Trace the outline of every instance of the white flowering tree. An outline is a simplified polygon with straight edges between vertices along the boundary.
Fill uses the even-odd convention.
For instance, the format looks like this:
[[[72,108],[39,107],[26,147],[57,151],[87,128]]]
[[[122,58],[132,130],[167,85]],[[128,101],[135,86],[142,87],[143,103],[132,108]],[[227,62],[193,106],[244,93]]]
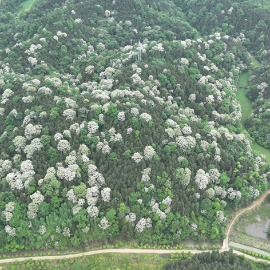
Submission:
[[[143,160],[143,156],[139,153],[137,152],[133,154],[132,159],[136,162],[134,163],[138,163],[142,161]]]
[[[107,217],[103,217],[100,222],[98,226],[104,231],[110,227],[110,225],[107,219],[105,218]]]
[[[147,160],[152,160],[153,157],[156,153],[153,147],[151,146],[146,146],[144,150],[144,159]]]
[[[207,186],[210,180],[210,178],[209,174],[204,171],[205,170],[199,169],[196,174],[195,178],[195,182],[197,183],[199,189],[205,189]]]
[[[62,152],[65,153],[69,151],[70,151],[70,143],[66,140],[60,140],[57,145],[57,149]]]

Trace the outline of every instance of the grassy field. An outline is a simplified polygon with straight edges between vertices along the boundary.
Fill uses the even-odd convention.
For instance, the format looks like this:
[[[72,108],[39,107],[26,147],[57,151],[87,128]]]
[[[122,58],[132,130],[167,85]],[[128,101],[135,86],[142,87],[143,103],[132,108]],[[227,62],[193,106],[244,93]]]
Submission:
[[[239,87],[236,93],[237,98],[240,104],[241,104],[242,115],[242,119],[241,121],[243,125],[244,123],[244,122],[252,112],[252,105],[248,98],[246,96],[246,88],[248,84],[248,80],[250,75],[250,72],[245,72],[241,74],[239,78]]]
[[[170,254],[163,255],[155,254],[136,254],[110,253],[104,254],[80,257],[75,259],[70,258],[70,259],[43,260],[35,261],[21,262],[17,265],[16,269],[43,269],[47,270],[74,269],[87,270],[85,269],[98,270],[128,270],[126,269],[135,270],[159,270],[164,269],[164,265],[170,260]],[[15,269],[14,264],[8,263],[6,264],[2,264],[3,269]]]
[[[251,76],[251,71],[247,71],[242,73],[239,78],[239,82],[238,89],[236,93],[237,99],[241,106],[242,116],[241,122],[243,126],[244,127],[244,122],[249,116],[252,112],[252,104],[248,98],[246,97],[246,93],[248,85],[250,74]],[[252,146],[253,150],[258,154],[262,154],[265,155],[266,159],[267,162],[270,163],[270,151],[264,148],[258,144],[254,141],[253,140]],[[253,57],[252,56],[251,60],[253,63],[254,67],[256,67],[260,65],[260,63]],[[249,138],[251,137],[250,136],[248,132],[244,128],[243,133]]]
[[[20,8],[18,10],[18,15],[22,14],[21,13],[29,11],[32,6],[35,2],[37,0],[28,0],[26,1],[22,3],[21,2]]]

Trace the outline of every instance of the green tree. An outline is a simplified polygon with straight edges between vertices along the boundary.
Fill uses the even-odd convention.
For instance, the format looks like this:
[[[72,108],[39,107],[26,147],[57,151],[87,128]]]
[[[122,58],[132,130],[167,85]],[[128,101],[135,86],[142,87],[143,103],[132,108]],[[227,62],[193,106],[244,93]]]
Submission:
[[[57,150],[52,147],[49,147],[51,148],[47,151],[49,152],[47,153],[50,160],[52,162],[56,163],[58,159],[58,157]]]

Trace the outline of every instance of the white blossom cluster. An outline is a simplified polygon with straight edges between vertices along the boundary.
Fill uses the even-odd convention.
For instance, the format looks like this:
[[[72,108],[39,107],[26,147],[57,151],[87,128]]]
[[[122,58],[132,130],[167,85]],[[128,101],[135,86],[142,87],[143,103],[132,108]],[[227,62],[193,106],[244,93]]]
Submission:
[[[152,222],[150,218],[141,218],[138,222],[135,227],[135,229],[137,232],[142,233],[143,232],[145,228],[151,228],[152,226]]]
[[[103,43],[99,43],[96,47],[96,49],[101,51],[105,49],[105,45]]]
[[[89,232],[90,228],[86,226],[86,227],[82,229],[82,232],[87,233]]]
[[[89,134],[93,134],[96,133],[99,127],[97,123],[93,121],[90,121],[88,124],[88,130]]]
[[[136,221],[136,214],[134,213],[129,213],[129,215],[126,215],[125,218],[126,221],[132,223]]]
[[[5,89],[2,95],[1,103],[4,104],[8,101],[11,96],[15,94],[14,93],[11,89]]]
[[[0,178],[4,177],[6,173],[7,173],[11,170],[13,166],[12,161],[8,160],[4,160],[0,159]]]
[[[192,230],[196,231],[198,226],[194,223],[192,223],[191,226]]]
[[[195,182],[196,182],[200,190],[201,189],[205,189],[207,186],[210,180],[210,178],[209,174],[204,171],[205,170],[199,169],[196,174],[195,178]]]
[[[30,140],[34,137],[32,136],[38,135],[40,134],[42,130],[42,126],[40,125],[36,125],[28,124],[25,128],[24,135],[25,133],[25,138],[28,140]],[[13,140],[15,141],[15,140],[17,137]],[[19,138],[20,140],[21,142],[21,138]],[[17,146],[20,148],[22,147]],[[14,143],[15,145],[15,142]]]
[[[166,218],[166,214],[165,212],[170,213],[168,212],[170,212],[170,206],[168,206],[165,210],[165,211],[166,212],[161,211],[159,207],[159,203],[156,202],[155,198],[152,198],[151,201],[150,205],[152,209],[152,212],[158,214],[161,221],[162,220]]]
[[[207,197],[211,199],[214,198],[215,194],[215,190],[212,188],[208,188],[210,189],[207,189],[205,193],[206,193]]]
[[[139,110],[137,108],[133,107],[130,109],[130,111],[133,116],[137,116],[139,114]]]
[[[96,68],[92,65],[88,66],[85,68],[85,73],[90,75],[94,72],[94,68]]]
[[[43,201],[44,200],[44,196],[42,195],[40,191],[37,191],[31,195],[30,196],[30,197],[32,201],[28,206],[28,209],[27,214],[28,218],[32,219],[36,217],[37,215],[38,210],[39,206]]]
[[[16,228],[11,227],[10,225],[6,225],[5,228],[5,232],[11,236],[15,236],[16,234]]]
[[[147,168],[142,171],[142,176],[141,181],[145,182],[150,180],[150,176],[149,175],[151,172],[151,168]]]
[[[240,191],[233,190],[233,188],[229,188],[227,191],[228,197],[230,200],[235,200],[233,199],[240,200],[242,195]]]
[[[203,151],[206,152],[210,146],[210,145],[207,141],[203,140],[201,140],[201,144],[200,145]]]
[[[80,175],[78,171],[79,167],[77,164],[68,165],[67,169],[66,167],[65,169],[61,163],[61,167],[60,165],[57,170],[57,175],[59,179],[62,179],[70,182],[71,181],[75,179],[75,177]]]
[[[78,202],[77,201],[77,199],[73,189],[70,189],[66,194],[66,196],[68,200],[73,202],[74,203]]]
[[[33,57],[29,57],[28,60],[29,63],[33,66],[37,65],[38,61],[37,59]]]
[[[185,137],[183,136],[179,136],[177,137],[176,138],[176,143],[180,148],[181,150],[185,152],[186,151],[189,149],[193,149],[196,145],[196,141],[194,137],[190,136]]]
[[[75,205],[72,209],[73,215],[77,214],[82,208],[80,205]]]
[[[227,191],[225,190],[226,189],[219,186],[214,186],[214,190],[216,195],[221,197],[222,199],[226,197],[227,193]]]
[[[27,145],[24,149],[24,153],[25,153],[27,158],[29,159],[33,157],[34,152],[41,150],[41,149],[43,146],[43,144],[42,144],[40,139],[38,138],[36,138],[32,140],[30,145]]]
[[[65,98],[64,101],[65,101],[68,108],[72,108],[73,109],[77,107],[77,105],[76,101],[73,100],[69,98]]]
[[[104,188],[101,192],[101,196],[103,201],[108,202],[110,201],[110,195],[111,189],[109,188]]]
[[[155,45],[152,49],[153,50],[159,52],[163,52],[164,51],[163,44],[161,43],[159,43]]]
[[[141,78],[139,75],[139,74],[136,73],[131,76],[133,83],[134,84],[146,85],[145,84],[145,83]]]
[[[71,109],[67,109],[63,111],[63,116],[66,117],[66,120],[74,120],[74,119],[76,116],[76,111],[75,111]]]
[[[220,174],[218,170],[219,169],[214,168],[216,169],[210,169],[209,172],[209,177],[210,181],[211,181],[216,184],[219,184],[220,181],[219,176],[220,178]]]
[[[192,132],[192,130],[190,126],[186,125],[182,128],[182,133],[185,135],[190,135]]]
[[[98,217],[99,211],[99,210],[96,206],[92,205],[90,205],[87,209],[88,214],[91,218],[95,218],[94,219]]]
[[[5,209],[5,211],[2,211],[2,214],[4,214],[7,222],[9,222],[11,219],[13,215],[12,212],[15,208],[15,203],[13,202],[8,202],[10,203],[6,204]]]
[[[67,34],[65,32],[57,31],[57,36],[62,36],[67,37]]]
[[[214,103],[215,99],[214,101],[214,96],[212,95],[210,95],[206,97],[206,102],[209,103]]]
[[[6,179],[11,188],[11,190],[17,189],[20,190],[24,188],[29,188],[29,182],[34,179],[35,172],[34,172],[32,163],[30,160],[26,160],[21,163],[21,171],[14,170],[14,172],[7,174]],[[23,179],[27,179],[24,183],[23,185]]]
[[[31,44],[30,48],[24,52],[29,55],[32,54],[36,53],[35,52],[35,50],[43,48],[42,47],[42,45],[40,44],[34,45],[36,44]]]
[[[130,135],[132,133],[133,129],[132,128],[128,128],[127,130],[127,134]]]
[[[64,235],[62,236],[69,237],[71,236],[70,231],[71,230],[67,227],[64,227],[63,232],[62,234]]]
[[[116,134],[116,131],[114,127],[110,128],[112,129],[109,129],[110,138],[110,142],[119,142],[123,140],[121,139],[123,139],[121,134],[119,133]]]
[[[25,103],[31,103],[33,101],[34,97],[35,96],[29,96],[31,95],[24,97],[22,97],[22,101]]]
[[[118,120],[121,121],[125,121],[125,112],[119,112],[117,116]]]
[[[52,90],[49,88],[44,86],[38,89],[38,93],[41,93],[47,95],[52,94]]]
[[[54,140],[56,141],[60,141],[63,137],[64,136],[60,133],[56,133],[54,136]]]
[[[258,197],[260,193],[258,189],[254,189],[254,187],[252,186],[250,186],[249,189],[251,193],[251,195],[254,199]]]
[[[144,150],[144,159],[147,160],[152,160],[153,157],[156,153],[153,147],[151,146],[146,146]]]
[[[219,210],[216,212],[216,216],[219,223],[222,223],[226,222],[226,217],[224,215],[223,211]]]
[[[194,102],[196,99],[196,94],[190,94],[189,99],[189,101]]]
[[[44,80],[46,82],[47,81],[51,81],[49,82],[53,83],[54,87],[60,87],[62,85],[62,81],[58,78],[54,77],[50,77],[46,76]]]
[[[40,233],[42,235],[46,233],[46,227],[43,225],[41,225],[38,229],[38,233]]]
[[[142,113],[140,116],[140,118],[144,119],[146,122],[150,122],[152,119],[151,115],[150,115],[146,113]]]
[[[88,167],[88,174],[89,178],[88,182],[91,187],[96,186],[100,187],[101,185],[105,184],[105,180],[101,173],[97,172],[97,167],[95,165],[91,164]]]
[[[107,229],[107,227],[108,229],[110,225],[107,219],[106,220],[106,216],[105,218],[104,216],[100,222],[101,223],[97,225],[103,230],[103,231]]]
[[[97,143],[96,147],[97,151],[102,151],[102,152],[104,155],[109,154],[110,154],[111,149],[108,142],[104,139],[104,140],[102,143],[101,141]],[[114,141],[114,136],[112,136],[113,138]],[[118,136],[117,138],[119,138]]]
[[[68,152],[70,149],[70,143],[66,140],[60,140],[57,145],[57,149],[60,151],[64,153]]]
[[[143,160],[143,156],[139,153],[137,152],[133,154],[132,159],[136,162],[134,163],[138,163],[142,161]]]

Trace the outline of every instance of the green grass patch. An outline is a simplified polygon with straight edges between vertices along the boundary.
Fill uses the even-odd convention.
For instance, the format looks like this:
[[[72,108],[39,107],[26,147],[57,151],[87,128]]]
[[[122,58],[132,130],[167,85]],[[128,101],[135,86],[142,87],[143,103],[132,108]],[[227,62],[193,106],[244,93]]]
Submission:
[[[241,121],[243,128],[243,132],[248,138],[252,138],[251,137],[248,132],[245,128],[244,125],[244,121],[249,117],[252,112],[252,104],[251,102],[246,96],[247,89],[250,75],[251,75],[251,71],[246,71],[248,72],[244,72],[240,75],[239,80],[238,89],[236,93],[237,99],[241,106],[242,117]],[[253,141],[252,146],[252,147],[256,154],[261,154],[265,155],[266,159],[267,162],[270,163],[270,151],[264,148],[251,139]],[[260,64],[252,55],[251,60],[253,63],[254,67],[256,67],[260,66]]]
[[[246,96],[246,90],[243,88],[239,88],[236,93],[237,99],[241,106],[242,117],[241,121],[243,125],[244,123],[244,121],[249,117],[252,112],[252,104],[248,98]]]
[[[35,0],[28,0],[20,4],[20,8],[18,10],[18,15],[22,14],[21,13],[29,11],[34,3],[37,1]]]
[[[22,262],[19,264],[14,262],[1,264],[3,270],[14,269],[16,263],[16,269],[44,269],[48,270],[71,269],[77,269],[84,270],[88,269],[95,270],[123,270],[129,269],[133,270],[137,269],[144,270],[160,270],[164,269],[165,264],[170,261],[170,254],[143,254],[121,253],[106,253],[102,254],[87,256],[82,256],[75,258],[68,258],[52,260],[44,260],[32,261],[30,260]]]
[[[251,56],[251,60],[253,64],[254,67],[259,67],[260,65],[260,63],[256,60],[254,56]]]

